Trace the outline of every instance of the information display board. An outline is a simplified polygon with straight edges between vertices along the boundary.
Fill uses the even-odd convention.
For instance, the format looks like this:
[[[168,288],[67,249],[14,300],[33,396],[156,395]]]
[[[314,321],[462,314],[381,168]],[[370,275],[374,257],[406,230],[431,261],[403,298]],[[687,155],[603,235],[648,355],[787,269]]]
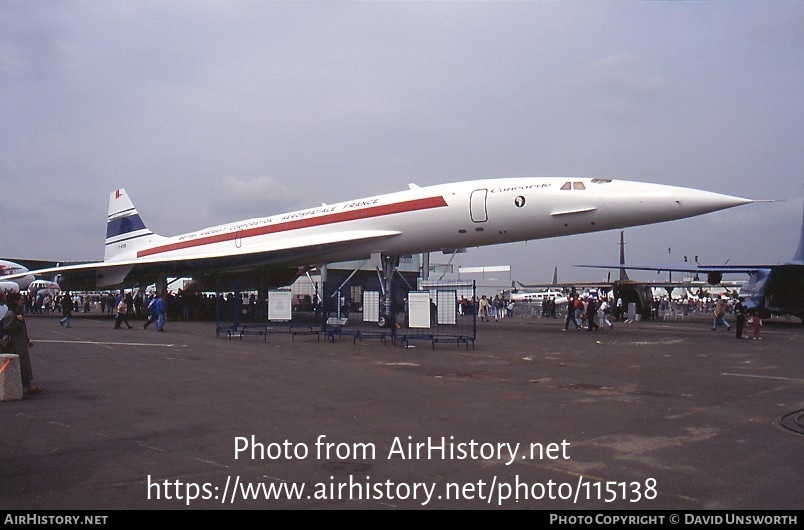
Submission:
[[[273,321],[290,321],[292,316],[291,291],[289,290],[274,290],[268,292],[267,306],[268,312],[268,320]]]

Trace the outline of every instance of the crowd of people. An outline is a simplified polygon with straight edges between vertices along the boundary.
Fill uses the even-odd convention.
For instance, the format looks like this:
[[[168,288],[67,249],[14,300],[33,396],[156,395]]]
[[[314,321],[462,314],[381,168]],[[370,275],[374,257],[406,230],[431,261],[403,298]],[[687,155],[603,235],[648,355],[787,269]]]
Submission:
[[[459,314],[471,314],[470,312],[477,308],[477,317],[483,321],[489,321],[494,318],[495,322],[505,318],[512,318],[514,314],[515,302],[496,295],[492,298],[488,298],[486,295],[482,295],[479,299],[475,298],[475,303],[471,302],[463,296],[459,304]]]
[[[518,304],[497,294],[492,297],[485,295],[471,299],[461,295],[458,305],[458,315],[468,315],[473,312],[479,320],[485,322],[513,318],[515,306],[519,309],[519,316],[538,316],[542,318],[558,318],[559,313],[564,315],[564,331],[573,328],[577,330],[586,329],[592,331],[602,328],[613,330],[615,321],[627,321],[628,317],[622,298],[586,293],[573,292],[569,294],[567,303],[558,305],[554,297],[546,297],[543,301]],[[717,330],[718,326],[723,326],[728,331],[732,331],[732,325],[727,319],[735,318],[735,330],[737,338],[746,338],[746,324],[751,325],[754,339],[761,339],[762,319],[758,313],[747,311],[741,298],[716,297],[671,299],[667,296],[654,298],[650,311],[650,318],[669,320],[674,320],[693,315],[712,315],[712,330]]]
[[[44,314],[61,313],[63,318],[60,322],[67,328],[71,325],[70,316],[77,313],[108,316],[115,318],[120,310],[119,304],[121,300],[125,303],[124,311],[129,320],[147,320],[150,314],[148,307],[151,301],[157,298],[157,293],[136,289],[126,289],[122,291],[112,291],[93,293],[77,293],[65,291],[55,294],[44,291],[33,297],[22,291],[23,309],[24,314]],[[172,320],[207,320],[216,318],[215,296],[209,294],[179,289],[175,292],[169,291],[161,297],[165,306],[165,317]]]
[[[44,291],[32,298],[23,292],[0,293],[0,334],[4,351],[19,355],[23,389],[30,395],[43,391],[34,384],[29,352],[34,343],[28,338],[25,315],[61,312],[60,326],[72,328],[73,312],[92,313],[113,317],[114,329],[132,329],[131,320],[144,320],[142,326],[145,330],[153,323],[158,332],[164,332],[168,320],[202,320],[215,318],[216,312],[221,307],[232,309],[233,294],[212,296],[202,293],[181,291],[161,293],[122,289],[104,293],[72,293],[68,290],[54,296]],[[718,298],[673,300],[658,296],[650,309],[652,317],[659,319],[674,315],[709,314],[712,319],[711,330],[716,331],[719,325],[731,332],[732,326],[728,319],[733,319],[737,339],[745,338],[747,325],[751,326],[754,339],[761,340],[762,320],[759,314],[747,311],[742,299],[728,299],[724,296]],[[596,331],[602,328],[614,331],[613,321],[621,321],[627,318],[622,299],[574,292],[569,295],[566,306],[557,304],[554,297],[547,297],[539,303],[541,318],[556,318],[563,311],[565,315],[563,331],[570,329]],[[458,315],[473,315],[483,322],[496,321],[514,317],[515,309],[527,308],[529,304],[518,304],[498,294],[491,297],[486,295],[470,298],[461,295],[457,305]],[[248,306],[250,315],[254,305],[249,302]],[[531,317],[536,312],[531,307]]]

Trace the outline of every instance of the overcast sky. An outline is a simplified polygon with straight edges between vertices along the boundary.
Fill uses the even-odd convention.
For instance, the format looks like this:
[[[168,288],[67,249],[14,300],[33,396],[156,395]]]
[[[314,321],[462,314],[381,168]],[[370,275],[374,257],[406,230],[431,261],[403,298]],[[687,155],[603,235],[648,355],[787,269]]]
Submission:
[[[422,185],[492,177],[574,175],[680,185],[756,199],[777,199],[781,202],[752,204],[687,220],[625,229],[626,257],[630,264],[681,264],[684,256],[698,255],[701,263],[776,263],[791,259],[800,239],[804,177],[804,2],[398,2],[56,1],[0,0],[0,220],[3,224],[0,256],[64,260],[102,259],[109,192],[124,187],[151,230],[169,236],[212,225],[405,189],[410,182]],[[471,249],[452,262],[464,266],[510,265],[512,280],[547,283],[558,266],[559,280],[600,280],[606,272],[572,267],[576,263],[617,263],[619,231]],[[449,257],[433,253],[431,263],[446,263]],[[656,272],[631,275],[655,280]]]

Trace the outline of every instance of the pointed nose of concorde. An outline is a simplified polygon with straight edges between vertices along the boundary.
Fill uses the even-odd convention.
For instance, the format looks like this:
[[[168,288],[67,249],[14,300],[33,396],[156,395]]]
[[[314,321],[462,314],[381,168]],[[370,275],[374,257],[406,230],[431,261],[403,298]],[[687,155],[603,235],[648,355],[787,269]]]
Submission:
[[[616,197],[608,197],[606,202],[610,204],[620,202],[625,203],[632,208],[636,207],[641,211],[642,223],[660,222],[696,216],[754,202],[749,199],[706,191],[690,188],[656,184],[626,182],[620,181],[625,186],[619,190],[620,195]]]
[[[670,187],[674,202],[677,204],[684,217],[699,215],[717,211],[753,202],[752,200],[734,196],[689,188],[675,187]]]

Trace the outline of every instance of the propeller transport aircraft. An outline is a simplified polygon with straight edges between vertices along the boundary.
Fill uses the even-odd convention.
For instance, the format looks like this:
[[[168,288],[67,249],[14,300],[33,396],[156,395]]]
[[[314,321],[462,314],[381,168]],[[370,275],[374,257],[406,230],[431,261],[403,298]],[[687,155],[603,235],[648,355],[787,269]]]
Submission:
[[[706,276],[708,285],[727,285],[723,280],[723,274],[749,274],[748,279],[741,284],[737,296],[744,299],[744,305],[749,313],[756,312],[763,318],[773,315],[798,317],[804,324],[804,211],[803,211],[799,244],[793,258],[787,262],[775,264],[746,264],[702,265],[698,264],[694,267],[671,267],[654,265],[640,266],[610,265],[575,265],[581,267],[604,268],[619,268],[624,275],[624,269],[664,272],[678,272],[694,274],[696,278]]]
[[[268,286],[284,286],[310,268],[337,262],[371,258],[389,284],[400,255],[434,252],[576,234],[663,222],[705,214],[753,202],[749,199],[682,187],[598,178],[526,177],[468,181],[423,187],[411,184],[407,190],[216,226],[166,238],[148,230],[124,188],[110,193],[104,261],[30,271],[37,275],[58,275],[61,287],[70,290],[106,288],[138,284],[164,286],[168,277],[191,277],[202,285],[214,286],[229,278],[258,278]],[[386,296],[381,307],[389,317],[393,310]]]
[[[43,291],[53,296],[60,292],[60,287],[56,280],[52,280],[36,279],[35,275],[29,272],[29,268],[17,262],[6,260],[0,260],[0,290],[7,292],[14,292],[27,291],[29,295],[35,295],[41,291]],[[13,275],[13,280],[6,277]]]
[[[21,290],[27,290],[30,284],[35,280],[35,276],[29,273],[27,268],[18,263],[6,260],[0,260],[0,290],[7,292],[18,292]],[[6,279],[10,275],[14,275],[15,279]]]

